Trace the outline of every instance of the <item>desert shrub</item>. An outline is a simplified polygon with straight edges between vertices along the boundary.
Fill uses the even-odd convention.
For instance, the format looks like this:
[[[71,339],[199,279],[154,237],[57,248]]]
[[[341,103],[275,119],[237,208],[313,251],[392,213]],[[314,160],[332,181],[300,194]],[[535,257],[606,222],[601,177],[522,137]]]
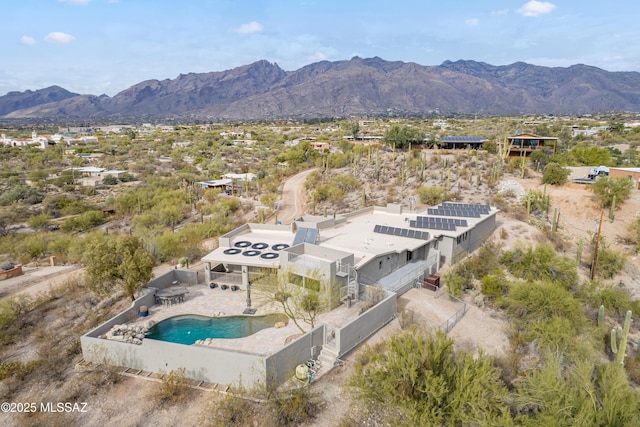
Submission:
[[[500,269],[501,245],[492,240],[488,240],[467,260],[459,267],[470,271],[476,279],[480,279],[485,276],[492,273],[496,270]]]
[[[612,279],[623,270],[627,260],[626,256],[621,252],[611,249],[603,241],[598,252],[596,264],[596,275],[604,279]]]
[[[118,180],[121,182],[131,182],[136,180],[135,176],[134,176],[126,172],[119,175]]]
[[[275,425],[287,427],[300,425],[304,423],[308,423],[314,419],[320,411],[321,407],[317,397],[306,388],[299,388],[288,392],[275,394],[271,402],[271,411]]]
[[[640,251],[640,215],[634,221],[629,224],[629,235],[628,239],[635,245],[636,251]]]
[[[457,297],[461,296],[463,291],[469,288],[468,281],[466,278],[456,272],[455,269],[452,269],[443,276],[443,283],[447,286],[448,292]]]
[[[517,425],[530,426],[613,426],[627,426],[638,425],[640,421],[637,403],[639,394],[630,385],[623,369],[611,363],[597,365],[591,360],[579,360],[573,363],[564,363],[560,357],[547,359],[542,369],[531,370],[522,381],[518,381],[512,408],[516,416]]]
[[[316,189],[312,197],[315,203],[326,201],[334,203],[342,200],[345,196],[345,192],[337,186],[328,183],[326,184],[322,184],[316,187]]]
[[[368,407],[379,408],[384,407],[382,424],[422,426],[429,425],[510,425],[509,412],[503,399],[507,397],[507,390],[491,360],[481,353],[477,357],[464,351],[455,352],[452,339],[448,338],[444,332],[438,331],[432,335],[425,335],[417,330],[410,330],[391,337],[378,351],[370,353],[367,364],[356,366],[356,373],[349,379],[356,392],[356,397]]]
[[[36,360],[33,360],[26,363],[16,362],[18,361],[1,363],[0,366],[0,381],[11,377],[18,380],[22,381],[40,365],[40,362]]]
[[[612,178],[608,176],[601,176],[589,187],[597,196],[600,202],[603,207],[611,207],[615,196],[617,206],[621,205],[629,196],[634,187],[633,181],[627,178]]]
[[[444,187],[438,186],[422,186],[417,189],[417,193],[420,201],[423,204],[429,205],[431,206],[439,204],[443,202],[445,198],[445,191]]]
[[[228,394],[219,402],[215,405],[209,415],[206,415],[202,423],[216,427],[231,427],[236,426],[241,427],[251,425],[254,415],[254,408],[252,402],[239,396],[232,394]]]
[[[162,404],[180,404],[187,401],[189,388],[185,374],[185,368],[179,368],[168,373],[163,376],[162,381],[156,395],[158,402]]]
[[[502,240],[506,240],[509,236],[509,234],[506,228],[505,227],[501,227],[500,230],[500,237]]]
[[[596,310],[602,304],[609,315],[616,315],[621,316],[625,314],[628,309],[635,313],[640,309],[640,301],[634,300],[630,293],[624,288],[610,284],[602,283],[598,280],[583,283],[576,292],[576,296],[582,301]]]
[[[543,184],[560,185],[565,183],[570,173],[570,170],[563,167],[557,163],[553,162],[547,164],[543,170],[542,179]]]
[[[67,232],[74,231],[80,232],[85,231],[91,228],[99,225],[103,223],[105,219],[105,216],[103,212],[99,210],[91,210],[83,213],[76,217],[72,217],[65,220],[61,226],[62,230]]]
[[[351,175],[337,175],[329,178],[328,183],[338,188],[344,192],[348,192],[357,189],[361,184],[359,179]]]
[[[45,197],[35,189],[24,183],[19,183],[0,193],[0,206],[6,206],[16,202],[21,202],[33,205],[41,202]]]
[[[507,293],[508,288],[509,284],[506,278],[504,271],[500,269],[492,271],[490,275],[485,275],[481,280],[481,290],[484,295],[491,300],[495,300],[501,297]]]
[[[18,296],[11,296],[0,301],[0,344],[4,345],[13,342],[22,331],[22,327],[25,323],[27,313],[31,310],[32,302],[29,297],[22,295]]]
[[[110,186],[118,184],[118,178],[115,177],[115,176],[108,174],[103,177],[102,182],[104,185],[108,185]]]
[[[514,320],[513,327],[519,337],[520,343],[527,344],[538,338],[543,346],[565,348],[575,346],[575,338],[583,329],[586,322],[586,317],[579,300],[575,298],[571,292],[551,281],[544,281],[515,283],[510,286],[508,294],[499,302],[510,313]]]
[[[567,289],[570,289],[577,283],[578,277],[575,260],[567,257],[558,255],[551,245],[544,243],[538,245],[534,248],[530,246],[519,246],[503,254],[501,261],[514,276],[530,281],[541,280],[550,280],[562,286]]]
[[[51,220],[51,216],[46,212],[42,212],[38,214],[30,217],[29,217],[27,221],[28,226],[36,230],[45,230],[49,228]]]

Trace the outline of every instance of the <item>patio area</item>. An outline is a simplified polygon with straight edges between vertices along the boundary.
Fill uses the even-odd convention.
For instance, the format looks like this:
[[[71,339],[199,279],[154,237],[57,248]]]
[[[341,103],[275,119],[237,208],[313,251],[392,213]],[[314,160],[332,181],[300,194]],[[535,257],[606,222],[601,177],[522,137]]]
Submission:
[[[231,291],[231,289],[223,290],[218,287],[211,289],[208,285],[179,283],[164,290],[170,292],[174,289],[179,289],[183,296],[183,302],[167,305],[158,304],[148,307],[148,315],[144,317],[140,316],[129,324],[134,325],[146,326],[174,316],[189,314],[200,315],[210,317],[241,316],[247,307],[247,292],[243,290]],[[212,347],[262,355],[269,355],[280,349],[285,345],[285,341],[302,333],[290,319],[287,325],[278,329],[274,327],[265,329],[247,337],[235,339],[211,339],[210,344],[197,346]],[[354,302],[349,309],[345,303],[332,310],[319,315],[316,321],[316,326],[325,323],[329,330],[343,326],[358,316],[365,302]],[[253,316],[261,316],[274,313],[282,313],[281,309],[276,304],[266,305],[260,299],[258,292],[254,289],[251,294],[253,308],[257,310]],[[311,326],[299,320],[298,322],[306,332],[311,331]]]

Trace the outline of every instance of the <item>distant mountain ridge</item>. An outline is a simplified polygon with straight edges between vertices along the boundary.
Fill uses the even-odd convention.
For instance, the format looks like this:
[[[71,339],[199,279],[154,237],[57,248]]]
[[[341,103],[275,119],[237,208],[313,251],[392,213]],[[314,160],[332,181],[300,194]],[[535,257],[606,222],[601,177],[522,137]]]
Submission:
[[[491,115],[540,114],[581,114],[608,111],[640,111],[640,72],[609,72],[592,66],[546,67],[519,62],[501,67],[471,60],[446,61],[439,66],[426,66],[398,61],[386,61],[377,57],[365,59],[355,57],[350,60],[317,62],[287,73],[276,64],[264,60],[225,71],[182,74],[174,79],[143,81],[113,96],[78,95],[55,86],[37,91],[13,92],[0,97],[0,115],[6,118],[89,119],[116,119],[120,117],[191,118],[218,120],[238,120],[391,115],[424,115],[436,113],[449,113]]]

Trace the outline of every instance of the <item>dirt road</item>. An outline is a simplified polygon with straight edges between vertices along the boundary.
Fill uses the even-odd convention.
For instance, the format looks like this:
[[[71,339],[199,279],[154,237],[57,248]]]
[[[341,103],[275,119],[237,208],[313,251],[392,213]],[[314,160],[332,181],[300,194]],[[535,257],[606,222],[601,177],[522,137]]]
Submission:
[[[305,200],[306,196],[306,192],[304,188],[304,183],[307,178],[315,169],[310,169],[299,173],[289,178],[284,182],[280,204],[280,208],[276,219],[284,224],[289,224],[296,218],[304,213]]]

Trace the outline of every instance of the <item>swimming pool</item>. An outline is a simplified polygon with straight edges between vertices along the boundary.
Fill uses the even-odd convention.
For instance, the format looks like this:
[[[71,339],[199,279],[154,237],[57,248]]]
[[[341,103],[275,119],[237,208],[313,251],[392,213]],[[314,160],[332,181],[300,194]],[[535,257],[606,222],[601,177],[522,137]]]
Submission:
[[[271,314],[263,316],[234,316],[213,318],[199,315],[180,315],[163,320],[151,327],[145,336],[147,338],[189,345],[193,344],[198,340],[204,340],[208,338],[221,338],[230,339],[246,337],[264,329],[272,327],[278,322],[287,322],[287,316],[283,314]]]

